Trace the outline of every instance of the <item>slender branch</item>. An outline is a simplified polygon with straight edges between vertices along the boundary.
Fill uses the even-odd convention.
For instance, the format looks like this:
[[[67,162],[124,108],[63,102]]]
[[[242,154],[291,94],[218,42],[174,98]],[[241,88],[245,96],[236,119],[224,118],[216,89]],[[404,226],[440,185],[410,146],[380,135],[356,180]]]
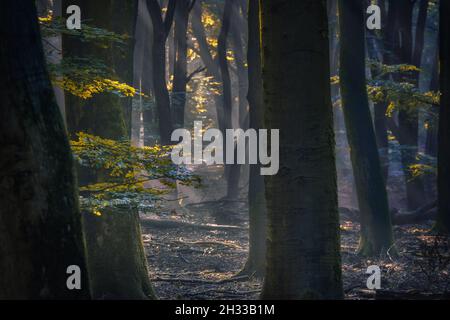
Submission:
[[[171,27],[173,23],[176,5],[176,0],[169,0],[169,2],[167,6],[167,9],[166,14],[164,20],[164,28],[166,37],[167,37],[170,31]]]
[[[196,2],[196,0],[192,0],[188,7],[188,12],[190,12],[193,8]]]
[[[150,15],[152,23],[155,28],[161,27],[163,26],[163,22],[161,12],[161,8],[158,1],[156,0],[147,0],[147,5],[148,11]]]
[[[188,82],[197,74],[202,72],[207,69],[206,68],[205,66],[200,66],[202,67],[199,67],[187,76],[186,81],[187,79],[187,83]]]

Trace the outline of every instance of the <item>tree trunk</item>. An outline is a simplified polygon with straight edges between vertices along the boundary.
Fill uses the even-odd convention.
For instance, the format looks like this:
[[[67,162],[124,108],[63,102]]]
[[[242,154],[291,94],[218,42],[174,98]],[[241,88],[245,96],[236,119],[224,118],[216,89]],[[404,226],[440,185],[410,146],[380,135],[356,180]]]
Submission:
[[[139,216],[136,211],[119,212],[115,211],[104,211],[101,216],[96,216],[89,212],[83,212],[89,261],[91,287],[93,291],[93,299],[129,299],[133,300],[155,298],[148,274],[147,261],[142,243]]]
[[[2,122],[0,129],[0,172],[0,299],[89,299],[90,295],[76,185],[73,170],[73,160],[63,122],[46,69],[35,5],[33,1],[5,1],[0,3],[0,26],[3,33],[0,39],[0,98],[2,105],[0,109],[0,118]],[[68,277],[67,268],[72,265],[77,265],[81,270],[81,290],[69,290],[66,283]]]
[[[222,81],[219,66],[216,59],[212,57],[207,41],[204,27],[201,21],[202,13],[201,5],[200,1],[196,1],[196,2],[193,8],[192,27],[193,33],[196,38],[199,45],[199,50],[201,58],[207,69],[208,75],[213,77],[213,81],[218,83]],[[219,95],[214,95],[214,100],[216,108],[217,116],[217,121],[219,129],[223,132],[225,132],[225,124],[223,106],[223,98]]]
[[[245,28],[242,17],[245,13],[240,11],[241,8],[240,3],[242,1],[236,1],[232,4],[231,33],[231,42],[237,70],[238,86],[238,114],[239,126],[245,130],[249,127],[249,121],[247,108],[248,104],[246,97],[248,90],[248,74],[245,66],[244,47],[242,40]]]
[[[107,211],[98,217],[86,212],[83,215],[85,232],[87,241],[88,265],[89,270],[92,275],[91,287],[93,299],[123,299],[154,298],[149,282],[145,256],[141,254],[143,250],[136,212],[132,212],[119,214]],[[76,128],[69,126],[72,134],[82,131],[110,139],[130,138],[125,123],[123,106],[119,98],[111,94],[101,94],[80,104],[69,105],[72,110],[67,122],[72,123],[78,112],[82,112],[83,116]],[[83,9],[83,20],[88,20],[93,25],[110,30],[115,22],[115,14],[120,12],[131,20],[135,13],[131,8],[115,12],[116,5],[125,4],[109,0],[95,1],[79,0],[75,3]],[[118,66],[119,71],[122,67],[117,59],[118,53],[114,47],[106,49],[98,48],[92,44],[81,43],[74,39],[67,39],[64,43],[66,52],[72,56],[83,57],[93,57],[101,59],[111,67]],[[106,179],[103,172],[79,170],[81,186]],[[129,1],[128,6],[136,5],[135,1]],[[75,4],[71,0],[69,4]]]
[[[401,156],[406,185],[407,201],[408,210],[411,211],[420,207],[423,202],[423,197],[425,193],[424,186],[422,179],[413,176],[410,166],[416,163],[416,158],[418,151],[418,110],[407,110],[401,109],[398,113],[398,124],[399,133],[398,140],[401,146]],[[412,20],[414,3],[409,0],[391,0],[389,10],[394,10],[396,16],[395,20],[396,22],[393,45],[393,52],[397,63],[412,64],[413,60]],[[400,77],[396,80],[409,81],[411,80],[404,77]]]
[[[232,10],[232,0],[225,0],[225,4],[220,32],[218,39],[218,59],[219,65],[222,81],[222,90],[225,128],[228,129],[232,128],[232,101],[231,82],[227,59],[227,44],[228,36],[230,29],[231,18]]]
[[[378,255],[387,251],[393,244],[393,237],[387,195],[382,174],[373,126],[368,103],[365,74],[365,64],[364,3],[359,0],[339,0],[339,9],[341,44],[340,61],[340,78],[341,92],[347,135],[349,143],[359,206],[361,214],[361,232],[359,252],[364,255]]]
[[[430,109],[429,125],[427,131],[426,143],[425,148],[425,153],[432,157],[437,157],[437,150],[438,148],[437,143],[438,127],[439,109],[439,105],[433,105]],[[435,92],[439,91],[439,53],[437,53],[433,63],[431,80],[430,83],[430,90]]]
[[[227,55],[227,42],[230,31],[230,27],[233,9],[233,0],[226,0],[225,3],[221,28],[218,40],[218,59],[222,82],[223,111],[224,127],[223,134],[225,130],[233,128],[232,121],[232,93],[231,80],[228,66]],[[236,199],[239,195],[239,183],[241,166],[235,163],[233,164],[225,164],[225,175],[227,182],[227,190],[226,199]],[[226,149],[224,143],[223,153],[226,158]],[[237,159],[235,151],[235,161]]]
[[[382,171],[383,179],[386,185],[389,172],[389,148],[387,127],[386,118],[387,102],[374,103],[374,129]],[[366,37],[367,41],[368,54],[370,59],[382,63],[388,63],[389,45],[389,36],[392,31],[393,22],[391,16],[387,16],[387,23],[384,30],[387,36],[385,36],[383,42],[375,30],[369,31],[368,37]],[[371,68],[372,79],[378,77],[377,68]],[[382,22],[386,18],[382,15]],[[385,76],[383,80],[388,80]],[[382,1],[383,5],[384,1]]]
[[[420,0],[419,5],[419,9],[416,28],[415,34],[414,49],[412,59],[412,64],[419,68],[421,67],[422,56],[423,52],[425,36],[426,23],[428,11],[429,0]],[[416,84],[418,85],[419,81],[419,72],[416,72],[415,75]]]
[[[177,2],[175,13],[175,36],[176,50],[174,72],[172,96],[172,104],[173,116],[175,127],[180,128],[184,127],[184,117],[186,100],[187,72],[187,37],[189,14],[189,8],[191,1],[189,0],[182,0]]]
[[[261,21],[263,57],[264,108],[266,128],[280,130],[280,169],[276,175],[266,177],[265,183],[268,214],[268,231],[266,276],[262,293],[263,299],[335,299],[343,297],[341,276],[339,226],[334,145],[333,120],[330,95],[329,52],[326,1],[309,0],[286,1],[282,0],[261,1]]]
[[[170,104],[170,99],[166,81],[166,51],[165,44],[172,25],[176,2],[173,0],[169,0],[167,8],[167,12],[164,19],[162,17],[162,10],[157,0],[148,0],[147,5],[152,22],[153,28],[153,43],[152,50],[153,80],[154,92],[159,121],[159,128],[161,144],[166,145],[172,144],[170,140],[173,129],[172,118]]]
[[[135,86],[141,88],[142,93],[148,96],[148,98],[139,97],[139,110],[136,111],[139,115],[139,118],[142,112],[143,145],[148,146],[153,146],[155,143],[155,137],[159,136],[156,126],[156,122],[155,109],[153,101],[154,96],[153,91],[153,70],[152,59],[153,28],[150,16],[147,7],[146,0],[140,0],[138,18],[136,29],[136,49],[141,51],[142,53],[136,55],[140,58],[135,62]],[[136,122],[140,123],[140,119]]]
[[[450,3],[447,1],[440,1],[440,80],[442,96],[441,97],[439,127],[438,140],[438,216],[435,227],[438,232],[448,234],[450,231],[450,167],[450,89],[450,43],[448,36],[450,33],[450,22],[448,18],[450,14]]]
[[[266,236],[266,217],[267,213],[265,197],[264,179],[260,172],[260,164],[250,165],[249,190],[248,198],[249,212],[249,253],[247,261],[241,273],[263,278],[265,270]],[[249,87],[248,91],[249,113],[249,120],[250,128],[257,130],[263,128],[263,89],[262,82],[261,57],[260,53],[261,49],[259,34],[260,34],[259,13],[259,2],[256,0],[250,0],[248,8],[248,28],[249,32],[247,60],[248,60],[248,71]]]

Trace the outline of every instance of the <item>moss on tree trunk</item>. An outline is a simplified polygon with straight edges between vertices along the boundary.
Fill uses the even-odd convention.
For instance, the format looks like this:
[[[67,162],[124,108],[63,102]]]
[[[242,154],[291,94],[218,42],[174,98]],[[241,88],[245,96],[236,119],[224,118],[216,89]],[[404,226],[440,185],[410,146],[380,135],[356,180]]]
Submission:
[[[100,217],[87,212],[82,215],[88,253],[88,264],[89,272],[92,276],[91,284],[93,299],[142,299],[155,298],[149,281],[145,254],[142,244],[137,212],[132,211],[120,213],[105,210]],[[126,119],[123,105],[124,101],[115,95],[105,92],[85,101],[72,97],[67,99],[68,118],[69,130],[72,135],[79,131],[87,132],[108,139],[131,138],[126,126],[130,119]],[[83,19],[96,26],[121,33],[133,34],[133,30],[117,30],[113,28],[120,14],[120,20],[129,21],[135,21],[135,12],[136,1],[128,1],[126,8],[122,8],[120,3],[112,0],[91,1],[85,0],[67,1],[67,4],[78,4],[82,9]],[[132,63],[126,63],[121,59],[131,59],[129,55],[120,55],[118,49],[113,46],[107,49],[99,48],[93,44],[80,43],[77,39],[65,38],[63,44],[64,51],[71,56],[78,57],[94,57],[102,60],[110,67],[119,72],[118,76],[127,79],[132,71]],[[80,185],[103,181],[108,178],[105,172],[83,168],[79,168]],[[123,27],[135,28],[127,22]]]
[[[5,31],[0,38],[0,118],[2,122],[0,131],[0,299],[90,299],[80,214],[78,208],[77,191],[73,170],[73,161],[63,122],[46,69],[36,11],[33,1],[5,1],[0,3],[0,28]],[[77,265],[81,271],[81,290],[69,290],[66,284],[68,275],[66,271],[70,265]]]

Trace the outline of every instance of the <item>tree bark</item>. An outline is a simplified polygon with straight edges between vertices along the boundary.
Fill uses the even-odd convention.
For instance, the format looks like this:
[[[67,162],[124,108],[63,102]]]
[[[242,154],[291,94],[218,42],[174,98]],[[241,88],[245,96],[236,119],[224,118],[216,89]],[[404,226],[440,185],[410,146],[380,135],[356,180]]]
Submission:
[[[268,214],[268,231],[266,276],[262,293],[263,299],[337,299],[343,297],[341,275],[339,229],[332,107],[330,96],[329,51],[326,1],[309,0],[286,1],[282,0],[262,0],[261,5],[264,98],[265,128],[280,129],[280,169],[276,175],[266,177],[265,186]]]
[[[386,111],[388,106],[386,102],[374,103],[374,128],[375,134],[383,177],[385,184],[387,183],[389,172],[389,150],[388,135],[386,119]],[[390,44],[389,40],[391,35],[393,32],[393,19],[392,15],[385,16],[385,10],[382,9],[382,22],[386,20],[388,21],[382,27],[385,32],[384,38],[379,37],[375,30],[369,31],[369,35],[367,38],[367,44],[369,56],[370,59],[382,63],[389,64]],[[378,76],[377,71],[374,67],[371,72],[373,78]],[[379,1],[379,7],[384,8],[385,1]],[[383,80],[388,80],[385,76]],[[369,6],[370,1],[367,1]]]
[[[358,253],[369,256],[385,253],[393,244],[393,237],[387,195],[381,170],[380,162],[368,102],[365,74],[365,64],[364,3],[359,0],[339,0],[339,9],[341,44],[340,61],[340,78],[341,92],[347,135],[349,143],[357,194],[361,217],[361,235]]]
[[[218,60],[222,82],[222,86],[224,130],[221,131],[224,133],[226,129],[233,129],[232,120],[232,109],[233,105],[232,100],[232,89],[227,57],[227,44],[230,28],[233,10],[233,0],[226,0],[225,3],[220,33],[218,39]],[[233,164],[225,164],[225,175],[227,182],[227,188],[226,199],[236,199],[239,195],[239,186],[241,166],[235,163]],[[226,158],[226,149],[224,143],[223,153]],[[235,159],[236,157],[236,151],[235,153]]]
[[[159,4],[158,0],[147,0],[147,5],[152,22],[153,28],[152,64],[153,66],[153,92],[155,96],[156,105],[158,113],[160,138],[161,144],[166,145],[172,144],[170,140],[173,129],[171,108],[170,107],[170,99],[166,81],[166,51],[165,44],[172,25],[176,4],[176,0],[169,0],[167,7],[167,11],[163,20],[162,15],[162,10]]]
[[[174,72],[172,96],[172,104],[173,116],[175,127],[180,128],[184,127],[184,118],[186,99],[186,87],[188,82],[187,73],[187,36],[189,16],[191,0],[182,0],[177,2],[177,5],[175,11],[175,25],[174,34],[176,46],[176,50]]]
[[[147,260],[142,242],[139,216],[136,211],[104,211],[101,216],[96,216],[89,212],[83,212],[88,253],[91,286],[94,299],[109,300],[125,299],[138,300],[154,299],[155,295],[148,274]]]
[[[260,172],[260,164],[250,165],[249,188],[248,200],[249,210],[249,252],[247,260],[242,273],[262,278],[264,276],[265,268],[267,213],[265,197],[264,179]],[[249,88],[248,91],[249,113],[249,124],[252,129],[258,130],[263,128],[263,93],[262,78],[261,55],[259,12],[259,0],[250,0],[248,8],[248,54],[247,52]]]
[[[430,109],[429,126],[427,130],[427,135],[426,139],[425,152],[428,156],[437,157],[437,150],[438,148],[437,143],[438,127],[438,123],[437,119],[439,118],[439,105],[432,105]],[[439,91],[439,53],[437,53],[435,58],[433,62],[432,73],[430,84],[430,90],[437,92]]]
[[[217,60],[213,58],[210,51],[209,46],[207,42],[205,30],[203,25],[201,21],[202,13],[201,2],[197,0],[193,8],[192,27],[193,33],[197,40],[199,46],[199,50],[201,58],[207,69],[208,75],[213,77],[213,81],[220,83],[222,80],[219,67]],[[216,108],[218,127],[224,133],[225,125],[223,105],[223,101],[222,97],[218,95],[214,95],[214,100]]]
[[[450,75],[450,44],[448,36],[450,33],[450,22],[448,18],[450,14],[450,3],[447,1],[440,1],[440,70],[441,98],[439,123],[438,144],[438,215],[435,228],[439,233],[450,233],[450,165]]]
[[[232,5],[231,30],[231,42],[237,71],[238,89],[238,114],[239,126],[245,130],[249,127],[248,109],[247,111],[248,103],[246,96],[248,89],[248,74],[245,65],[244,46],[242,38],[245,33],[245,28],[242,16],[247,13],[241,11],[241,7],[240,3],[243,0],[235,0]]]
[[[130,212],[119,214],[112,212],[106,211],[99,217],[87,212],[83,212],[84,229],[87,241],[88,266],[92,279],[91,283],[92,295],[94,299],[128,299],[155,298],[149,283],[146,261],[141,240],[137,212]],[[124,116],[124,109],[119,98],[111,94],[101,94],[80,104],[74,104],[67,123],[73,123],[78,111],[84,115],[75,128],[69,126],[70,133],[74,134],[79,131],[87,132],[105,138],[116,140],[125,137],[130,138],[127,131]],[[115,22],[116,14],[122,14],[132,20],[136,12],[130,8],[115,11],[126,3],[122,1],[104,0],[100,1],[77,0],[76,4],[83,8],[83,20],[89,20],[91,24],[110,30]],[[75,39],[65,39],[65,50],[73,56],[92,57],[103,60],[112,67],[118,66],[119,71],[122,68],[117,60],[118,54],[114,47],[106,49],[99,48],[91,44],[81,43]],[[103,171],[79,170],[81,186],[107,179]],[[135,1],[125,2],[130,6],[136,5]],[[65,7],[75,2],[69,0]]]
[[[401,147],[401,154],[403,169],[405,177],[407,198],[407,209],[411,211],[421,206],[425,192],[422,179],[413,176],[411,171],[410,166],[416,163],[416,158],[418,151],[418,110],[406,110],[402,109],[398,111],[398,124],[399,134],[397,137]],[[413,58],[412,18],[414,2],[407,0],[390,0],[389,10],[394,10],[395,17],[394,36],[392,49],[396,63],[413,64]],[[412,82],[408,78],[401,76],[396,78],[398,80]]]
[[[76,185],[73,170],[73,161],[61,114],[58,108],[46,68],[34,1],[5,1],[0,3],[0,26],[3,33],[0,39],[0,98],[1,102],[0,117],[2,123],[0,127],[0,233],[0,299],[89,299],[90,295]],[[66,284],[68,275],[66,271],[70,265],[77,265],[81,270],[81,290],[69,290]]]

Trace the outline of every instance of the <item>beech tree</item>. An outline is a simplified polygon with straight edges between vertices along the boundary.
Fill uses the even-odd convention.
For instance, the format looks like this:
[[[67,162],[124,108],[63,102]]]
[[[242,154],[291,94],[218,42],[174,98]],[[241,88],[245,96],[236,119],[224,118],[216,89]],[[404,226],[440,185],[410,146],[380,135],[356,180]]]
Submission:
[[[162,9],[158,0],[147,0],[147,7],[151,18],[153,29],[152,55],[153,77],[153,92],[155,96],[155,100],[158,114],[159,124],[159,128],[161,144],[166,145],[171,144],[170,138],[173,130],[172,115],[170,104],[170,99],[166,81],[166,50],[165,46],[167,38],[171,29],[175,12],[176,0],[169,0],[164,17],[162,15]]]
[[[267,213],[264,186],[264,178],[260,173],[260,164],[250,165],[248,204],[249,208],[249,254],[245,265],[241,273],[263,277],[265,270],[266,240],[266,217]],[[263,100],[262,71],[260,50],[261,50],[260,38],[259,7],[259,1],[255,0],[250,0],[248,8],[248,54],[247,52],[249,88],[248,90],[249,116],[249,127],[256,130],[263,128]]]
[[[326,1],[310,0],[287,1],[281,0],[262,0],[261,5],[261,22],[263,58],[264,111],[266,129],[280,128],[280,168],[278,174],[266,177],[265,183],[268,213],[267,260],[266,274],[261,297],[267,299],[335,299],[343,297],[341,274],[339,231],[333,123],[330,93],[329,54],[327,11]]]
[[[174,124],[178,127],[184,127],[184,117],[186,101],[186,92],[189,79],[193,74],[188,76],[187,71],[187,39],[189,16],[195,2],[195,0],[182,0],[177,2],[177,5],[175,11],[174,34],[175,46],[175,56],[173,80],[172,101],[172,105]],[[198,69],[197,72],[201,70],[202,69]]]
[[[393,244],[393,236],[386,190],[382,174],[374,130],[368,102],[365,73],[365,27],[364,2],[360,0],[339,0],[340,50],[340,79],[341,95],[347,135],[349,145],[361,219],[361,232],[359,252],[364,255],[378,255],[387,251]]]
[[[95,215],[87,211],[83,215],[88,257],[88,267],[91,275],[92,296],[96,299],[142,299],[155,298],[148,276],[147,264],[141,238],[141,234],[138,211],[132,210],[120,212],[111,210],[106,210],[99,215]],[[125,113],[122,104],[121,98],[114,94],[104,93],[83,101],[73,97],[66,98],[67,114],[67,123],[77,124],[69,127],[69,132],[73,135],[80,131],[88,133],[108,139],[118,140],[131,137],[125,124],[131,119],[125,119]],[[119,2],[108,0],[96,1],[78,0],[65,3],[65,7],[70,4],[78,4],[82,10],[85,19],[95,26],[122,34],[134,35],[134,25],[131,21],[136,22],[136,1]],[[76,38],[64,37],[63,42],[63,48],[66,56],[101,59],[109,67],[116,70],[119,77],[125,77],[132,72],[133,61],[132,46],[131,38],[126,49],[132,51],[129,55],[121,56],[119,48],[112,45],[104,49],[93,44],[82,43]],[[79,166],[79,179],[81,187],[96,182],[104,182],[108,176],[101,170],[95,170]],[[131,63],[121,61],[120,57],[124,59],[131,59]],[[115,28],[111,27],[114,21]]]
[[[448,165],[450,162],[450,76],[450,43],[448,37],[450,30],[450,22],[448,18],[450,14],[450,3],[447,1],[440,1],[440,82],[442,95],[441,98],[439,120],[438,145],[438,216],[435,227],[439,233],[450,233],[450,201],[449,197],[450,191],[450,169]]]
[[[424,187],[422,179],[413,176],[410,166],[416,163],[416,158],[418,150],[418,110],[407,110],[405,108],[398,110],[398,126],[392,123],[395,128],[397,138],[401,147],[401,154],[403,169],[405,177],[408,210],[413,210],[421,206],[423,196],[425,195]],[[406,64],[410,65],[417,61],[413,60],[415,48],[419,47],[416,51],[421,51],[423,44],[423,40],[419,39],[413,40],[413,12],[415,1],[405,0],[390,0],[389,5],[389,10],[393,23],[392,27],[394,31],[389,35],[390,39],[391,60],[390,63],[395,64]],[[403,76],[397,75],[393,80],[411,82],[415,81]]]
[[[89,299],[90,295],[80,214],[78,209],[77,190],[73,169],[73,161],[61,114],[57,105],[47,71],[41,40],[36,9],[33,1],[3,1],[0,5],[0,26],[3,31],[0,41],[0,99],[1,103],[0,114],[1,123],[0,130],[0,172],[0,299]],[[67,268],[72,265],[80,267],[80,290],[69,290],[67,286]]]

